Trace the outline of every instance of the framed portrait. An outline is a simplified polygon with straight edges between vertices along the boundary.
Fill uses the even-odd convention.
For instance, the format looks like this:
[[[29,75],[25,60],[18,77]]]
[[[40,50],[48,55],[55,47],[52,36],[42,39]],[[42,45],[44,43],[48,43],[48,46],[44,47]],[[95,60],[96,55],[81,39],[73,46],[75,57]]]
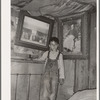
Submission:
[[[88,16],[89,18],[88,14],[84,13],[83,14],[68,16],[64,19],[61,20],[62,26],[60,34],[62,31],[63,35],[61,35],[63,36],[59,35],[62,42],[62,51],[64,55],[64,58],[67,59],[67,58],[71,59],[75,59],[78,58],[76,59],[88,58],[89,43],[88,39],[89,41],[88,37],[89,39],[89,33],[90,35],[89,31],[90,27],[89,29],[89,20]]]
[[[21,46],[35,49],[44,50],[48,49],[48,45],[50,37],[52,36],[52,33],[54,22],[55,21],[46,17],[41,16],[37,17],[31,16],[28,12],[24,11],[20,11],[19,16],[19,18],[17,28],[15,43],[15,45],[17,45]]]

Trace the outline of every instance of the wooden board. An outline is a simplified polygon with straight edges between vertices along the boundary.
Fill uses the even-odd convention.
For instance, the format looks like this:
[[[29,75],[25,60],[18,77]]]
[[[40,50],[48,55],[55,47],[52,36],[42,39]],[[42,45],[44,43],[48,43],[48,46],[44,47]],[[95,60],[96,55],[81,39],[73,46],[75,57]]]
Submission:
[[[17,82],[16,78],[17,80],[17,75],[11,75],[11,100],[17,100],[15,99],[16,97],[16,80]]]
[[[92,88],[96,88],[96,27],[95,29],[96,25],[96,18],[95,20],[96,16],[96,13],[92,13],[94,14],[91,14],[91,29],[90,42],[90,60],[89,73],[89,88],[92,89]]]
[[[88,66],[88,60],[76,60],[76,64],[75,69],[76,72],[75,77],[75,83],[74,90],[76,93],[79,89],[80,90],[88,89],[88,85],[89,79],[88,75],[89,77],[88,73],[89,75]]]

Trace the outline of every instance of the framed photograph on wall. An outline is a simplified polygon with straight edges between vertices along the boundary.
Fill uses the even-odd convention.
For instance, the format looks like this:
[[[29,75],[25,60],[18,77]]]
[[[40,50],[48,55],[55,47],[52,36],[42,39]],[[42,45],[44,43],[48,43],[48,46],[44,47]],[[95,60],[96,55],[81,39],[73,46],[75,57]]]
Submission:
[[[37,17],[31,16],[28,12],[24,11],[20,11],[19,16],[18,24],[17,29],[16,37],[15,41],[15,45],[17,45],[21,46],[35,49],[44,50],[48,49],[48,46],[49,40],[52,35],[53,28],[54,22],[55,21],[46,17],[41,16]]]
[[[60,35],[59,33],[60,40],[61,42],[62,40],[62,51],[64,55],[64,58],[67,59],[74,59],[78,58],[76,59],[88,58],[89,43],[88,39],[89,41],[88,37],[89,39],[89,33],[90,35],[89,31],[90,27],[89,29],[89,16],[85,13],[76,15],[69,16],[65,17],[67,18],[61,19],[62,27],[60,30],[62,31],[60,33],[63,33],[63,36],[62,34]]]

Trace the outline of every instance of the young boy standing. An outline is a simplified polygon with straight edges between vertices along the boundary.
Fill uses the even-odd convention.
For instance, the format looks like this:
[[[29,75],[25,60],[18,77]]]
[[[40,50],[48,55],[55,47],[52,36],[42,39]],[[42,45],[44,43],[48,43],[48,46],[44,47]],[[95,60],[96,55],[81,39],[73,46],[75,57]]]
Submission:
[[[59,49],[58,51],[59,42],[58,38],[54,37],[53,36],[50,40],[49,45],[49,51],[46,51],[40,59],[36,59],[39,61],[45,61],[43,60],[47,61],[45,63],[45,69],[43,77],[44,81],[43,79],[44,86],[43,91],[43,100],[54,100],[56,99],[56,95],[58,86],[58,82],[61,84],[65,83],[64,82],[64,68],[63,61],[63,57],[62,53],[60,53]]]

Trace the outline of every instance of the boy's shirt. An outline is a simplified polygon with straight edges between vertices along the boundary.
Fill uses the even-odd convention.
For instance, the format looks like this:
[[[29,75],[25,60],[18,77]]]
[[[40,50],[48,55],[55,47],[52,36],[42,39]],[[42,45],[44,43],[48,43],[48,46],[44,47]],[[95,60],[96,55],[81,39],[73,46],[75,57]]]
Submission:
[[[65,78],[64,73],[64,68],[63,59],[63,55],[60,53],[58,61],[58,65],[59,73],[59,77],[60,79],[64,79]],[[48,52],[49,51],[46,51],[39,60],[47,60]],[[46,62],[45,63],[46,65]]]

